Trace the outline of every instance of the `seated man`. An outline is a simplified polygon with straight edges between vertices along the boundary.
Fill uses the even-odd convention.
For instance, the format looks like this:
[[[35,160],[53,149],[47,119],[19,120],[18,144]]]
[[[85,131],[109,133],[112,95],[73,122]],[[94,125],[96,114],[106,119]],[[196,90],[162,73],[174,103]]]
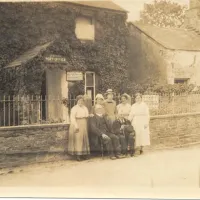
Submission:
[[[113,133],[114,131],[117,135],[119,137],[122,151],[122,154],[127,154],[128,152],[128,150],[130,150],[131,158],[134,154],[135,136],[135,132],[132,125],[131,126],[131,122],[123,117],[124,116],[119,116],[117,120],[114,121],[113,126]]]
[[[99,152],[100,149],[97,147],[101,146],[99,144],[99,139],[102,140],[103,143],[106,147],[108,151],[109,155],[111,159],[121,158],[121,150],[120,146],[119,139],[115,134],[113,134],[111,125],[110,124],[108,119],[102,114],[103,112],[103,108],[101,105],[97,104],[94,109],[95,109],[95,115],[89,119],[89,124],[90,142],[91,150],[95,153]]]

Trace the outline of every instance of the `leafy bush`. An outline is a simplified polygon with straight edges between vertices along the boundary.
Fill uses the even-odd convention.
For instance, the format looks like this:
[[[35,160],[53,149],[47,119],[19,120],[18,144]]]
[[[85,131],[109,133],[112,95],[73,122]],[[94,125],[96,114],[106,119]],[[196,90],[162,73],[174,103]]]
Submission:
[[[167,0],[154,0],[154,2],[153,3],[145,4],[144,10],[141,12],[140,21],[146,24],[150,24],[162,27],[174,27],[178,28],[182,26],[184,22],[185,14],[185,12],[187,8],[187,6],[178,4],[178,3]]]

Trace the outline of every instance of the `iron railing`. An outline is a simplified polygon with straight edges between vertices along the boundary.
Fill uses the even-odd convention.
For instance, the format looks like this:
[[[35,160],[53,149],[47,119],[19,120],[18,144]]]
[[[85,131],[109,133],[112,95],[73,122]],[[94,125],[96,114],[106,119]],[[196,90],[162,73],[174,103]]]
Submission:
[[[63,99],[59,97],[41,96],[28,96],[0,96],[0,127],[5,126],[14,126],[36,124],[42,124],[61,123],[65,122],[66,116],[68,116],[72,107],[76,104],[76,97],[70,94],[66,105],[63,104]],[[151,116],[160,115],[174,114],[189,113],[195,113],[200,112],[200,94],[195,93],[185,94],[154,94],[144,95],[143,98],[144,102],[146,102],[149,107]],[[115,99],[118,105],[120,102],[120,95],[116,95]],[[130,103],[133,104],[134,102],[134,96],[130,96]],[[69,108],[66,110],[67,107]]]
[[[59,123],[63,122],[63,118],[61,114],[60,115],[60,111],[62,111],[62,106],[63,106],[61,98],[57,98],[44,96],[30,96],[26,95],[28,96],[1,96],[0,99],[0,126],[12,126],[25,125],[34,124],[55,123]]]

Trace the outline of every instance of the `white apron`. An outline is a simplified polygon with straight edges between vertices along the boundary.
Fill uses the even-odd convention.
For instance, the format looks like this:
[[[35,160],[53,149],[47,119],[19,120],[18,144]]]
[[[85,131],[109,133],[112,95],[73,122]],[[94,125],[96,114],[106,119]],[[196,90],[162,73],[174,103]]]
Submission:
[[[136,133],[135,144],[136,147],[145,146],[151,145],[150,144],[150,139],[149,122],[149,118],[150,120],[149,113],[149,109],[146,103],[142,102],[140,103],[136,103],[132,105],[131,110],[131,111],[128,118],[131,122],[133,127],[134,127]],[[144,127],[147,126],[146,128]]]

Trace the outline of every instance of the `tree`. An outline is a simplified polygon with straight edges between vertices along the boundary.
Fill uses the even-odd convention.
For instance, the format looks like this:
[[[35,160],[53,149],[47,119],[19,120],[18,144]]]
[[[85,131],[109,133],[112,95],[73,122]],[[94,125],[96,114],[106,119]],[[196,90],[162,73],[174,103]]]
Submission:
[[[153,0],[155,1],[151,4],[145,4],[144,9],[141,13],[139,22],[141,22],[145,24],[149,24],[154,25],[161,27],[171,27],[178,28],[182,26],[184,22],[185,14],[187,7],[186,5],[181,5],[175,2],[173,2],[169,0]]]

